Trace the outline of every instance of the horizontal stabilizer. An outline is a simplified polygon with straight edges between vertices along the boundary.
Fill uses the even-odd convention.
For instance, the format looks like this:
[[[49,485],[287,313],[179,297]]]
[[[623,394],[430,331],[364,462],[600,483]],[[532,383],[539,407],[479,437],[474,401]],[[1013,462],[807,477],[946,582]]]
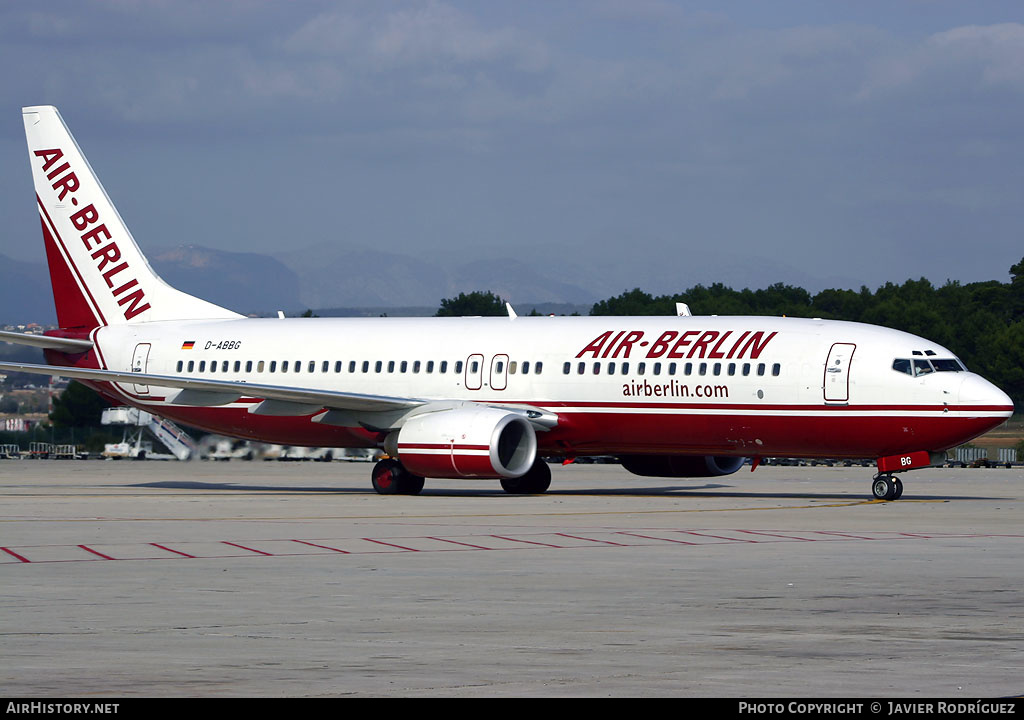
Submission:
[[[198,393],[209,394],[216,402],[211,404],[224,404],[224,396],[258,398],[335,409],[366,411],[392,410],[417,407],[426,403],[421,400],[364,394],[257,384],[218,380],[197,379],[141,373],[16,363],[0,363],[0,371],[31,373],[103,382],[140,384],[198,392],[184,398],[183,404],[203,404],[192,402],[202,397]],[[177,403],[179,398],[172,398],[171,402]]]
[[[45,349],[55,350],[67,353],[79,353],[89,351],[93,346],[92,341],[88,340],[54,337],[42,335],[32,335],[23,333],[0,331],[0,341],[15,344],[38,347]]]

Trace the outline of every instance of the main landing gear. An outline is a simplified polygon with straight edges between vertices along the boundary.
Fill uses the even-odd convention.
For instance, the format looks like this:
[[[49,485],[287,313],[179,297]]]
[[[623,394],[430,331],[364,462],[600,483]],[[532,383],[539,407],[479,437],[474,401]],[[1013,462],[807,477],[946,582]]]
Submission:
[[[422,491],[425,481],[423,477],[411,473],[397,460],[388,458],[377,462],[372,471],[372,483],[376,492],[383,495],[417,495]]]
[[[901,480],[887,473],[879,473],[874,478],[872,482],[872,494],[876,499],[889,501],[899,499],[903,493],[903,484]]]
[[[551,470],[547,463],[538,457],[530,469],[523,475],[517,478],[504,478],[500,480],[502,488],[509,494],[541,494],[547,491],[551,482]]]

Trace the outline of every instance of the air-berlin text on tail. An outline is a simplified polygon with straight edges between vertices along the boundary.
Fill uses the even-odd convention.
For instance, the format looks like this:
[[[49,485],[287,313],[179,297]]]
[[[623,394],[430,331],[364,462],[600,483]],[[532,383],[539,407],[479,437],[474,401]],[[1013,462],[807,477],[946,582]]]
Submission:
[[[121,252],[105,224],[99,222],[99,212],[91,203],[72,213],[69,218],[75,229],[81,232],[80,238],[107,286],[123,310],[125,319],[129,320],[150,308],[150,304],[145,301],[145,294],[136,279],[122,273],[130,269],[128,262],[122,260]],[[57,195],[57,200],[62,203],[69,194],[71,206],[77,208],[80,203],[74,193],[80,188],[80,182],[60,148],[34,151],[34,155],[43,161],[42,169]]]
[[[600,334],[577,354],[576,359],[589,354],[596,359],[630,358],[636,345],[637,349],[635,357],[646,351],[645,358],[695,358],[728,359],[757,359],[778,332],[740,331],[692,330],[682,331],[668,330],[663,332],[652,342],[645,339],[645,332],[638,330],[609,330]]]

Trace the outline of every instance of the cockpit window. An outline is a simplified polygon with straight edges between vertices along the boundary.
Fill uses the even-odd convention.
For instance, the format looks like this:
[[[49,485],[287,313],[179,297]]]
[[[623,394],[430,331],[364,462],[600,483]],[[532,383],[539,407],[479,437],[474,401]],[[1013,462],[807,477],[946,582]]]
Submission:
[[[910,359],[897,359],[893,361],[892,369],[908,375],[913,375],[913,371]]]
[[[929,361],[920,359],[913,359],[915,377],[916,376],[924,375],[933,372],[933,369]]]
[[[919,358],[907,359],[894,359],[892,369],[898,372],[913,376],[921,376],[935,372],[957,372],[966,371],[965,366],[958,360],[954,358],[936,359],[931,360]]]
[[[932,364],[938,372],[946,372],[944,371],[956,372],[965,371],[966,369],[959,360],[950,358],[951,359],[932,359]]]

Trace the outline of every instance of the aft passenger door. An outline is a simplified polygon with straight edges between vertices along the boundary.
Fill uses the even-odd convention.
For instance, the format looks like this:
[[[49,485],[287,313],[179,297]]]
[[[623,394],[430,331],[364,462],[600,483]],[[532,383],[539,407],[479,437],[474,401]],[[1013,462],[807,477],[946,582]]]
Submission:
[[[856,344],[844,343],[834,343],[830,349],[826,363],[824,374],[823,392],[825,401],[835,403],[845,403],[849,401],[849,375],[852,358],[856,348]]]
[[[151,347],[151,343],[140,343],[136,345],[131,366],[131,372],[136,373],[147,373],[148,357]],[[143,385],[135,384],[134,387],[136,393],[140,395],[149,395],[149,385]]]

